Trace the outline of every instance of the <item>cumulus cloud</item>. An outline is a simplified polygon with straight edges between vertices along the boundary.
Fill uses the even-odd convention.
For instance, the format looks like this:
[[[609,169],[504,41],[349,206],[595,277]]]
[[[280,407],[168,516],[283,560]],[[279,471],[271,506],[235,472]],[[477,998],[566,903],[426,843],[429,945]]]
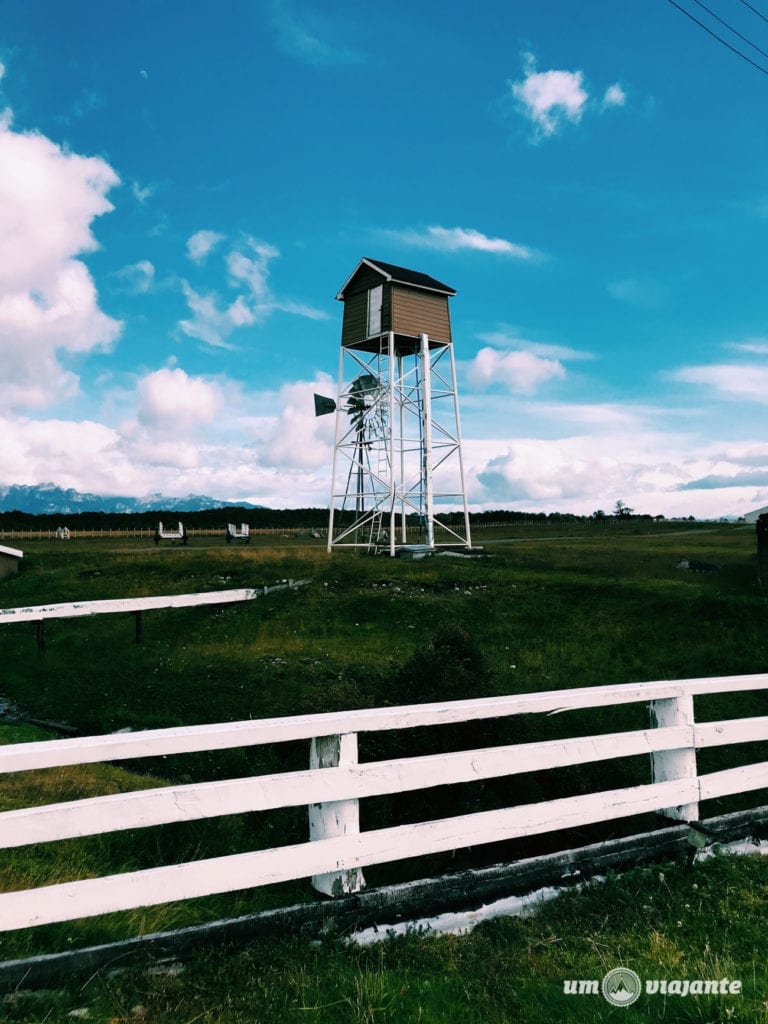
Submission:
[[[217,245],[224,240],[225,236],[212,230],[200,230],[191,236],[187,241],[187,257],[197,264],[202,264],[206,258]]]
[[[600,438],[581,436],[562,438],[555,440],[522,439],[510,443],[505,451],[489,458],[477,473],[477,480],[485,496],[504,502],[540,503],[552,507],[570,507],[586,513],[613,503],[619,498],[637,507],[639,511],[657,512],[643,507],[650,497],[666,491],[680,479],[680,468],[660,457],[661,438],[622,435],[606,436]]]
[[[447,228],[439,226],[429,226],[424,231],[410,230],[386,232],[389,236],[395,238],[402,243],[418,247],[448,252],[463,250],[470,250],[528,260],[534,259],[538,254],[532,249],[502,238],[490,237],[473,228]]]
[[[156,430],[185,433],[213,421],[224,405],[224,397],[220,386],[201,377],[192,377],[179,367],[162,369],[149,374],[140,380],[137,387],[138,407],[138,420],[143,425]]]
[[[279,414],[265,434],[262,450],[265,464],[288,468],[315,469],[321,466],[321,471],[328,476],[326,488],[330,489],[330,471],[334,439],[334,416],[315,417],[313,393],[335,394],[334,382],[328,374],[318,374],[313,381],[300,381],[282,385],[279,394]]]
[[[3,357],[4,403],[11,407],[37,407],[70,396],[77,391],[78,378],[62,366],[58,355],[63,352],[85,353],[109,348],[120,334],[121,324],[101,311],[95,285],[85,264],[75,257],[98,248],[91,230],[92,220],[113,208],[105,196],[120,180],[104,160],[72,154],[41,135],[11,131],[10,124],[0,123],[0,351]]]
[[[494,384],[501,384],[516,392],[531,392],[543,383],[556,379],[563,379],[566,374],[565,368],[559,360],[541,357],[530,351],[516,350],[503,352],[487,347],[480,350],[467,368],[467,376],[471,384],[477,387],[487,387]]]
[[[550,70],[543,72],[536,71],[535,57],[529,53],[524,55],[524,79],[510,84],[511,93],[522,113],[532,122],[538,135],[544,137],[554,135],[566,121],[577,125],[582,118],[589,96],[583,85],[583,73],[579,71]]]
[[[592,101],[584,80],[584,73],[580,70],[573,71],[558,69],[553,69],[541,72],[536,69],[536,60],[533,54],[527,53],[523,55],[523,76],[521,80],[509,83],[509,92],[519,112],[533,124],[535,141],[554,136],[568,124],[578,125],[588,109],[606,110],[623,106],[626,102],[626,94],[618,82],[607,88],[600,102]]]

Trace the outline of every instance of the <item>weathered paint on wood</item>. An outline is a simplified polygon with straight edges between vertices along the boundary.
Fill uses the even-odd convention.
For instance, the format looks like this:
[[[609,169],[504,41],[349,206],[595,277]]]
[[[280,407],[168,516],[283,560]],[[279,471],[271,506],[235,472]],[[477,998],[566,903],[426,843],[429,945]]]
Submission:
[[[696,776],[696,748],[767,738],[768,717],[696,725],[693,718],[693,695],[768,688],[768,675],[598,687],[507,697],[306,716],[17,745],[0,748],[0,770],[9,771],[312,738],[312,766],[305,772],[145,791],[0,814],[4,845],[9,846],[273,807],[310,805],[310,842],[275,849],[0,895],[0,929],[22,927],[311,876],[332,895],[363,883],[360,869],[369,864],[387,862],[657,811],[672,812],[689,820],[698,814],[698,800],[764,788],[768,783],[768,762]],[[360,833],[357,802],[360,798],[629,756],[651,754],[655,781],[643,785]],[[651,700],[654,729],[357,764],[357,732],[411,727]]]
[[[652,769],[654,781],[661,782],[672,779],[695,779],[697,775],[697,767],[694,736],[694,717],[693,696],[689,693],[680,696],[654,700],[650,707],[651,722],[654,727],[661,728],[667,727],[687,730],[686,740],[678,747],[666,750],[654,751],[651,756]],[[662,812],[665,816],[677,820],[693,821],[699,817],[698,802],[666,808]]]
[[[300,580],[269,587],[235,589],[202,593],[60,603],[54,604],[0,609],[0,625],[11,622],[36,621],[47,619],[80,617],[93,615],[203,606],[250,601],[274,592],[294,588],[308,584],[310,580]]]
[[[697,794],[697,781],[686,779],[616,790],[491,811],[330,838],[283,847],[55,885],[0,895],[0,926],[5,931],[233,891],[322,874],[349,871],[377,863],[383,863],[543,833],[649,812],[664,806],[695,801]]]
[[[689,849],[687,825],[680,824],[646,833],[605,841],[578,848],[415,881],[374,888],[334,900],[312,901],[163,932],[151,933],[101,945],[0,962],[0,992],[15,991],[24,988],[48,988],[77,977],[89,978],[102,968],[131,965],[136,959],[145,964],[147,957],[182,959],[201,947],[208,949],[216,943],[251,942],[257,938],[288,934],[316,937],[345,934],[365,926],[380,925],[382,936],[387,935],[387,922],[474,907],[514,893],[527,893],[545,886],[561,886],[612,870],[617,871],[649,861],[658,862],[678,857]],[[755,828],[768,821],[768,806],[704,820],[704,826],[732,841],[752,837]]]
[[[601,760],[645,754],[682,743],[688,730],[661,729],[497,747],[358,764],[356,736],[324,737],[312,742],[309,771],[286,772],[274,775],[138,791],[0,813],[0,848],[183,821],[308,804],[310,808],[310,836],[323,837],[359,829],[358,799],[507,776]]]
[[[768,673],[681,681],[614,685],[529,694],[300,716],[155,730],[145,730],[134,733],[37,742],[0,747],[0,773],[66,765],[204,751],[312,738],[321,735],[383,731],[481,720],[531,713],[557,713],[562,711],[649,701],[689,693],[693,695],[768,689]],[[697,726],[704,736],[707,727]]]
[[[359,800],[355,798],[324,800],[313,800],[305,795],[301,802],[308,803],[309,836],[312,841],[338,836],[352,835],[360,832]],[[310,768],[317,771],[309,773],[317,779],[319,769],[321,783],[327,769],[358,770],[358,745],[356,733],[313,738],[310,753]],[[331,896],[338,896],[359,891],[364,885],[364,879],[360,868],[354,868],[345,872],[316,874],[312,879],[312,885],[318,892]]]

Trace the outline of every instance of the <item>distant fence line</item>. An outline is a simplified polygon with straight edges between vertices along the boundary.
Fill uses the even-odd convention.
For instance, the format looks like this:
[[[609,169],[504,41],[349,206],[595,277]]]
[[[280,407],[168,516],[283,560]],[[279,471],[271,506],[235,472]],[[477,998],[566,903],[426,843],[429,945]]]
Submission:
[[[129,538],[155,538],[156,527],[135,527],[129,528],[70,529],[70,539]],[[297,537],[318,534],[324,539],[327,531],[326,527],[256,527],[250,526],[250,536],[278,536]],[[529,528],[555,525],[551,520],[533,518],[505,521],[472,522],[471,529]],[[56,538],[57,526],[49,529],[0,529],[0,540],[51,540]],[[566,529],[571,526],[595,525],[600,526],[612,526],[629,523],[634,520],[606,516],[601,518],[586,517],[582,520],[564,520],[555,524],[560,528]],[[226,535],[226,527],[212,527],[188,528],[187,537],[221,537]],[[643,524],[653,524],[655,520],[644,520]],[[415,525],[412,532],[416,533],[418,529]],[[66,520],[66,516],[62,516],[62,521]]]
[[[70,539],[129,538],[141,538],[154,539],[156,532],[155,527],[138,527],[134,528],[70,529]],[[57,528],[45,529],[26,529],[0,530],[0,539],[19,540],[49,540],[56,539]],[[295,536],[310,535],[313,531],[318,532],[316,528],[288,528],[273,527],[269,528],[250,528],[250,535],[273,536]],[[207,527],[205,528],[191,528],[187,530],[188,537],[224,537],[226,533],[225,527]]]

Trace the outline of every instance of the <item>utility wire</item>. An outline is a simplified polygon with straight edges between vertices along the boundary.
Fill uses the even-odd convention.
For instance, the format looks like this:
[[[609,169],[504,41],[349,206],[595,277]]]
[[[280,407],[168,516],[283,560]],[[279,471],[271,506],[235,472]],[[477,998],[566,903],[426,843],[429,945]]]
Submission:
[[[737,49],[712,30],[674,0],[668,0],[669,3],[676,8],[701,27],[705,31],[732,52],[744,60],[766,76],[768,76],[768,70]]]
[[[768,17],[746,0],[740,0],[743,4],[764,21],[768,24]]]
[[[752,42],[750,39],[743,35],[727,22],[708,7],[700,0],[694,0],[694,2],[716,20],[727,28],[727,29],[762,55],[768,57],[768,53]]]

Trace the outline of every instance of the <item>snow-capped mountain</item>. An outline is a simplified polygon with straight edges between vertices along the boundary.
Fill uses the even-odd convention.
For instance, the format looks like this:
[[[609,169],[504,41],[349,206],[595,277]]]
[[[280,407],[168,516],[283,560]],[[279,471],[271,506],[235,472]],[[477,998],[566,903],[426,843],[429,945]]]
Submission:
[[[116,496],[107,497],[89,493],[82,493],[72,489],[64,489],[52,483],[45,483],[38,485],[13,485],[0,488],[0,511],[17,511],[35,514],[74,514],[80,512],[110,512],[133,513],[157,510],[168,511],[195,511],[231,507],[261,508],[265,507],[245,502],[234,502],[215,499],[207,496],[190,494],[182,497],[167,497],[158,493],[139,498]]]

